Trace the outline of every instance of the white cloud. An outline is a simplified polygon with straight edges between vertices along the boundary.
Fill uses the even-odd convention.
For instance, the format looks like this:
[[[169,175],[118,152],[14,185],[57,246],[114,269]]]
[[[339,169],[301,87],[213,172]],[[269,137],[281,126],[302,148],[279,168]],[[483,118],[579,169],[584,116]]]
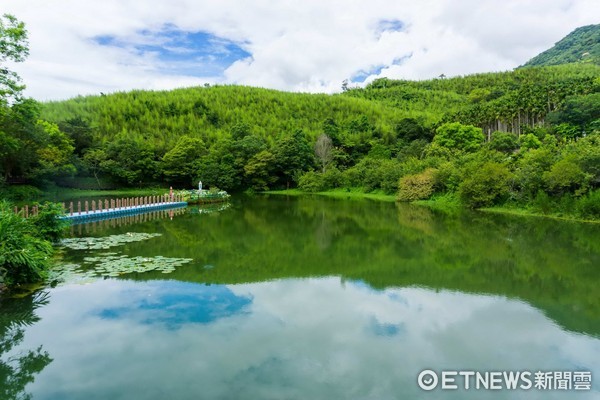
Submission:
[[[334,1],[309,0],[290,2],[267,0],[247,2],[240,0],[159,0],[149,3],[132,0],[74,0],[55,2],[40,0],[3,0],[3,10],[26,22],[30,35],[31,55],[26,62],[12,67],[21,74],[28,87],[27,94],[39,99],[58,99],[83,94],[133,89],[159,89],[218,82],[260,86],[286,90],[331,92],[340,90],[343,80],[381,65],[388,66],[367,80],[382,76],[393,78],[425,79],[443,74],[454,75],[512,69],[550,46],[576,27],[598,22],[597,0],[557,0],[541,2],[534,0],[467,0],[458,2],[449,0],[397,1],[378,0]],[[93,38],[99,36],[115,36],[129,43],[149,39],[140,37],[140,31],[156,32],[170,24],[184,31],[202,31],[238,43],[253,56],[234,63],[219,76],[202,78],[164,73],[158,56],[129,49],[99,45]],[[398,65],[393,65],[393,61],[409,54],[413,56]],[[402,21],[406,31],[396,31],[397,25],[389,21]],[[381,33],[381,26],[387,26],[393,29]]]
[[[566,331],[529,304],[497,296],[486,296],[416,288],[393,288],[374,290],[360,283],[330,277],[317,279],[288,279],[223,287],[170,281],[99,280],[86,286],[68,285],[50,291],[50,303],[37,311],[41,321],[26,329],[23,342],[13,351],[24,351],[41,346],[54,359],[27,387],[33,398],[89,398],[91,394],[99,398],[155,398],[164,393],[163,397],[184,398],[190,393],[201,393],[204,398],[267,398],[332,399],[372,398],[377,399],[423,397],[415,382],[416,375],[424,368],[448,369],[469,368],[480,372],[494,370],[523,371],[584,369],[596,372],[599,343],[595,338]],[[251,303],[230,314],[223,307],[232,296],[251,299]],[[496,398],[477,391],[456,393],[458,398]],[[541,398],[565,398],[561,391],[547,391]],[[210,320],[201,318],[207,310],[223,317]],[[530,392],[514,392],[510,398],[531,398]],[[394,328],[386,335],[385,326]]]

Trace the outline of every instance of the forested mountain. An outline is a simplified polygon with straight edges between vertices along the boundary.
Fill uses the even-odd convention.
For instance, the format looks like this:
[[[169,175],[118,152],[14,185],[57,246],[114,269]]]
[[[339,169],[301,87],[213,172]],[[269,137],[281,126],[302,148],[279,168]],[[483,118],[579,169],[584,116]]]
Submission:
[[[558,42],[551,48],[539,54],[527,62],[523,67],[534,66],[547,66],[571,63],[592,63],[600,66],[600,24],[579,27]]]
[[[570,65],[548,68],[537,68],[518,70],[511,72],[479,74],[463,77],[417,81],[377,80],[363,89],[351,89],[340,95],[290,93],[258,88],[235,86],[198,87],[168,91],[136,91],[107,95],[80,97],[65,101],[43,104],[42,118],[67,127],[69,120],[80,119],[90,124],[96,142],[107,142],[119,136],[145,141],[160,150],[167,150],[181,135],[192,135],[210,143],[227,134],[237,125],[246,125],[251,134],[270,140],[300,128],[313,139],[322,132],[324,121],[333,121],[341,130],[350,132],[371,131],[378,137],[393,136],[397,123],[404,118],[414,118],[429,130],[441,122],[454,121],[479,126],[485,129],[487,137],[496,130],[520,133],[523,127],[542,126],[548,113],[558,110],[568,96],[588,95],[600,89],[600,67],[593,65]]]
[[[366,120],[381,132],[392,132],[396,122],[406,116],[420,116],[429,114],[425,110],[407,111],[386,105],[348,96],[334,96],[319,94],[289,93],[266,89],[240,86],[215,86],[211,87],[197,87],[167,91],[136,91],[98,96],[78,97],[71,100],[44,104],[42,111],[42,118],[59,123],[79,118],[89,123],[94,132],[94,141],[107,142],[121,135],[136,140],[144,140],[155,148],[166,151],[182,136],[187,135],[200,138],[209,144],[221,137],[229,135],[234,127],[245,126],[249,133],[263,138],[268,141],[299,129],[313,138],[322,131],[323,120],[332,119],[343,126],[356,130]]]
[[[600,219],[600,66],[593,63],[574,63],[559,66],[521,68],[514,71],[418,81],[379,79],[362,88],[343,88],[344,92],[336,95],[291,93],[259,88],[223,85],[186,88],[169,91],[138,91],[83,97],[41,104],[15,96],[0,108],[0,185],[21,182],[94,188],[169,185],[179,188],[194,187],[200,178],[205,186],[233,191],[299,187],[309,192],[341,187],[398,194],[400,200],[426,199],[435,196],[447,196],[471,207],[510,203],[518,206],[535,204],[542,212],[557,210]]]

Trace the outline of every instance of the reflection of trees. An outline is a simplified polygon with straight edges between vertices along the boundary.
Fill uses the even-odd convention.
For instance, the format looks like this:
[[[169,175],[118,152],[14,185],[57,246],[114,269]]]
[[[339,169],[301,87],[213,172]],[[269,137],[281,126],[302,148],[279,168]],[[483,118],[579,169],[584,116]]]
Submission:
[[[273,196],[267,199],[259,197],[243,199],[243,206],[235,205],[225,212],[201,216],[184,215],[171,221],[157,221],[153,229],[164,234],[159,240],[134,243],[125,246],[124,251],[131,255],[193,258],[195,262],[178,269],[168,277],[185,281],[220,283],[226,284],[263,281],[290,277],[339,276],[343,279],[364,281],[375,288],[419,285],[435,289],[449,289],[464,292],[493,294],[522,299],[544,310],[552,318],[572,330],[600,334],[600,297],[596,295],[600,274],[596,266],[600,264],[600,225],[564,223],[551,220],[469,212],[443,213],[412,205],[306,197],[294,198]],[[138,279],[165,279],[165,274],[148,272]]]
[[[42,345],[34,350],[21,350],[15,354],[9,355],[11,351],[23,341],[26,328],[38,322],[39,318],[35,313],[36,308],[48,304],[48,292],[37,292],[36,294],[17,299],[5,299],[0,301],[0,398],[4,400],[15,399],[30,399],[31,395],[25,392],[26,385],[34,381],[34,376],[45,368],[52,360],[48,353],[42,350]]]

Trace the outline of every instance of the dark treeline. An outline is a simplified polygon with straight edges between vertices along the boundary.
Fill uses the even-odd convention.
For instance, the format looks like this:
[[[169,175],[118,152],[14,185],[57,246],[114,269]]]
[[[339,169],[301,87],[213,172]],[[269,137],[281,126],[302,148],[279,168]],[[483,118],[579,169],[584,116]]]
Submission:
[[[4,92],[0,116],[0,185],[23,183],[91,188],[142,187],[168,184],[178,188],[195,187],[200,179],[205,186],[234,191],[275,189],[299,186],[308,191],[358,187],[368,192],[378,190],[410,200],[446,195],[474,208],[512,202],[519,206],[535,204],[544,212],[577,210],[578,215],[595,218],[600,213],[598,204],[600,179],[600,66],[582,63],[548,67],[522,68],[515,71],[419,81],[376,80],[364,88],[345,89],[343,94],[334,95],[289,93],[251,87],[231,86],[198,87],[168,91],[140,91],[74,98],[70,100],[40,104],[20,97],[20,88]]]

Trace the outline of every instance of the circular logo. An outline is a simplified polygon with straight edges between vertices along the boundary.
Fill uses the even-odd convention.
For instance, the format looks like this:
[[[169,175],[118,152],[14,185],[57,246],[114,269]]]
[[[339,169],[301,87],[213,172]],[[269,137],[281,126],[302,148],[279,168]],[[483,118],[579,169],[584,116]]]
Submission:
[[[421,389],[428,391],[433,390],[437,386],[438,382],[438,376],[434,371],[430,370],[423,370],[418,376],[418,384]]]

